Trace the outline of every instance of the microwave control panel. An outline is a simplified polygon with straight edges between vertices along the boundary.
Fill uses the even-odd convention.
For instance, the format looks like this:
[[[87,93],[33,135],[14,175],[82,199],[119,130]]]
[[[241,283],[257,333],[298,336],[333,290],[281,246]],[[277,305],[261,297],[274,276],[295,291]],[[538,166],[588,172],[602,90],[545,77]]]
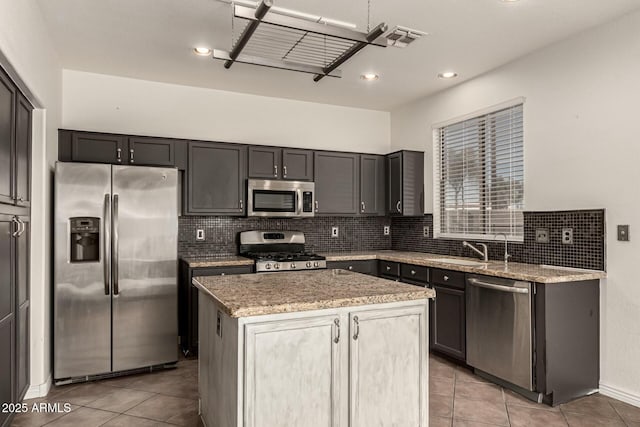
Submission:
[[[303,194],[303,212],[313,212],[313,193],[310,191],[304,191]]]

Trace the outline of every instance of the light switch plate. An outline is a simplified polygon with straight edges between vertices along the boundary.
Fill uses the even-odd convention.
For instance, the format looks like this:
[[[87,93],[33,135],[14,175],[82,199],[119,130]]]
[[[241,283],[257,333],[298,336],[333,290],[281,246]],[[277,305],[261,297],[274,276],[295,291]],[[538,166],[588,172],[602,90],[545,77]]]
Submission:
[[[331,237],[339,237],[339,228],[334,226],[334,227],[331,228]]]
[[[196,232],[196,240],[199,241],[204,241],[205,239],[205,234],[203,229],[197,229]]]
[[[629,225],[618,225],[617,228],[617,240],[620,241],[628,241],[630,240],[629,233]]]
[[[563,228],[562,231],[562,243],[565,244],[572,244],[574,243],[573,236],[573,228]]]
[[[383,229],[383,234],[386,236],[390,235],[390,226],[384,226]]]
[[[536,239],[536,243],[549,243],[549,230],[546,228],[537,228],[535,233]]]

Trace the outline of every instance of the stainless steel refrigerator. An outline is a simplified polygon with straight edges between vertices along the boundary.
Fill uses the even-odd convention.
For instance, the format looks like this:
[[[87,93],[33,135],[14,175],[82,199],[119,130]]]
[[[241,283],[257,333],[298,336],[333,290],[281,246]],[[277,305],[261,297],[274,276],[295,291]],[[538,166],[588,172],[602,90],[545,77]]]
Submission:
[[[177,278],[178,188],[177,169],[57,162],[55,174],[55,207],[53,320],[54,340],[54,380],[58,383],[74,379],[173,363],[177,361]]]

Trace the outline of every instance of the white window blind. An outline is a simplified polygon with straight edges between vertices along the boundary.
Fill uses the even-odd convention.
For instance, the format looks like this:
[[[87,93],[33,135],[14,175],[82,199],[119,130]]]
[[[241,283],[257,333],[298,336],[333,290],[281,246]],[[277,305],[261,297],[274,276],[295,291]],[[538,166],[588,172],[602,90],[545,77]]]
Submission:
[[[523,106],[522,103],[434,129],[434,230],[437,237],[480,239],[492,239],[499,233],[505,233],[509,240],[523,241],[524,173],[523,134]]]

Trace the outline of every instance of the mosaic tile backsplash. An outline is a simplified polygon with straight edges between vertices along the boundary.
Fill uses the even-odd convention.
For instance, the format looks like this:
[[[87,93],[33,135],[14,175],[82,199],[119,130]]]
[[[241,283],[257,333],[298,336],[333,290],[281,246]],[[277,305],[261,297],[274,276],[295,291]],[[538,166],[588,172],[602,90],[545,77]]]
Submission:
[[[586,269],[605,270],[605,210],[581,210],[579,211],[533,212],[524,212],[524,243],[509,243],[508,251],[511,256],[509,261],[536,264],[543,264]],[[463,247],[461,240],[433,239],[433,215],[425,215],[424,217],[392,218],[392,249],[470,257],[478,257],[471,249]],[[501,261],[504,257],[504,241],[501,236],[495,241],[485,241],[489,249],[489,259]],[[536,243],[535,234],[538,228],[548,229],[549,243]],[[562,228],[573,228],[573,244],[562,244]],[[429,226],[429,237],[423,237],[423,226]]]
[[[186,216],[179,219],[179,256],[221,256],[238,254],[238,232],[246,230],[264,229],[273,230],[298,230],[304,232],[307,241],[306,248],[314,252],[376,250],[390,249],[433,253],[459,256],[476,257],[471,250],[462,246],[461,240],[433,239],[433,218],[431,214],[420,217],[321,217],[298,219]],[[509,243],[510,261],[570,267],[605,270],[605,210],[582,210],[576,211],[542,212],[524,212],[524,243]],[[503,260],[504,243],[500,241],[488,242],[490,260]],[[573,245],[566,245],[561,243],[561,234],[564,227],[573,228]],[[546,228],[549,233],[549,243],[535,243],[536,228]],[[205,241],[195,241],[196,229],[205,230]],[[339,237],[333,239],[330,235],[332,226],[339,226]],[[383,236],[384,225],[391,225],[391,236]],[[429,237],[423,237],[423,226],[429,226]]]
[[[390,218],[384,217],[320,217],[296,219],[222,217],[183,216],[179,220],[179,256],[196,256],[235,255],[238,251],[238,232],[248,230],[292,230],[304,232],[306,240],[306,250],[314,252],[341,251],[375,250],[391,249],[391,236],[383,236],[383,226],[392,224]],[[205,233],[205,241],[196,241],[196,229],[203,229]],[[330,237],[332,226],[339,227],[339,237]]]

